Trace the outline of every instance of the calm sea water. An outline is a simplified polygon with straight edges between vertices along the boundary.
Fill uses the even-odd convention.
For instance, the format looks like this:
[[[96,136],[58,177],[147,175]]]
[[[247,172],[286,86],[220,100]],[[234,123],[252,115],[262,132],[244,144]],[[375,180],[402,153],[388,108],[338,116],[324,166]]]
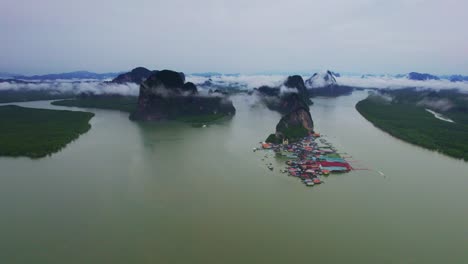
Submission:
[[[352,157],[353,165],[364,170],[329,176],[321,186],[307,188],[296,179],[278,172],[285,163],[270,156],[262,161],[266,152],[251,152],[273,129],[281,116],[262,107],[250,107],[252,98],[240,96],[233,99],[238,113],[232,120],[204,128],[195,128],[181,124],[140,124],[129,121],[126,113],[91,109],[96,115],[92,120],[92,129],[60,152],[39,160],[24,158],[0,158],[0,263],[271,263],[468,263],[468,164],[400,141],[375,128],[356,112],[354,105],[366,96],[363,92],[333,99],[317,98],[311,110],[317,130],[341,151]],[[45,102],[20,103],[24,106],[60,109]],[[276,165],[273,173],[266,168],[266,162]]]

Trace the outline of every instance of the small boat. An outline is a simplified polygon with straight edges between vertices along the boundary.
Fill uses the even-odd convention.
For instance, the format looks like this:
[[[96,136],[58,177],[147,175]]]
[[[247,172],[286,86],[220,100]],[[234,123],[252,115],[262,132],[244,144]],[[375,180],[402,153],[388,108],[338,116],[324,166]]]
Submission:
[[[305,182],[305,185],[309,187],[316,185],[312,182]]]

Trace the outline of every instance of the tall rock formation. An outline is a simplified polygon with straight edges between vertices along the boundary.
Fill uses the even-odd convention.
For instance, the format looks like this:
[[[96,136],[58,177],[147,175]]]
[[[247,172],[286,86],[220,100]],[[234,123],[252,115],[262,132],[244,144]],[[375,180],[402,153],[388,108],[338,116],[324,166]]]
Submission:
[[[150,121],[178,119],[179,120],[203,120],[205,117],[207,121],[219,117],[233,115],[235,114],[235,109],[231,101],[227,98],[221,95],[211,96],[200,96],[196,86],[190,82],[185,83],[185,77],[183,73],[167,70],[163,70],[151,74],[140,86],[140,91],[138,101],[137,111],[131,114],[131,119],[138,120]]]
[[[301,108],[297,108],[291,112],[281,118],[281,119],[277,125],[276,128],[275,138],[278,140],[287,139],[290,141],[295,141],[300,139],[314,132],[314,126],[311,115],[309,109]]]
[[[280,87],[276,87],[262,86],[256,89],[255,90],[267,107],[272,110],[280,112],[282,114],[287,114],[299,106],[303,106],[307,108],[312,102],[310,99],[302,77],[298,75],[294,75],[287,78]]]
[[[272,142],[281,142],[284,138],[293,141],[297,140],[313,132],[314,127],[312,118],[310,112],[309,105],[312,103],[309,98],[307,90],[302,77],[298,75],[294,75],[287,78],[282,87],[279,88],[277,101],[269,100],[271,102],[269,108],[277,110],[284,115],[276,126],[276,132],[268,137],[267,141]],[[272,88],[261,87],[257,90],[261,93],[267,93],[270,97],[276,93]]]
[[[285,82],[284,81],[284,86],[288,88],[292,88],[297,90],[297,93],[303,102],[307,104],[307,105],[312,104],[312,101],[310,100],[308,92],[306,86],[302,77],[298,75],[292,75],[294,76],[289,76]]]

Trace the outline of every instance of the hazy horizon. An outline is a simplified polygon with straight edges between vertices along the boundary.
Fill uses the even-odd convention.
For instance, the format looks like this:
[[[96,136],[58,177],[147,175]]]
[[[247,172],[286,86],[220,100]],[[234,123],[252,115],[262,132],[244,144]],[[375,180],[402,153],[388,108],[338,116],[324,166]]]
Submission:
[[[404,1],[360,0],[305,1],[299,0],[276,2],[262,0],[248,1],[148,1],[144,0],[128,2],[124,1],[66,1],[46,0],[38,2],[30,0],[14,1],[8,0],[0,3],[0,34],[5,37],[0,50],[0,72],[18,73],[27,75],[88,70],[94,72],[116,72],[141,66],[151,69],[172,69],[189,73],[213,71],[217,72],[250,74],[295,72],[304,73],[328,69],[341,72],[396,74],[414,71],[440,75],[449,74],[468,74],[468,36],[463,28],[468,22],[465,12],[468,8],[468,3],[452,0],[447,1],[423,0]]]

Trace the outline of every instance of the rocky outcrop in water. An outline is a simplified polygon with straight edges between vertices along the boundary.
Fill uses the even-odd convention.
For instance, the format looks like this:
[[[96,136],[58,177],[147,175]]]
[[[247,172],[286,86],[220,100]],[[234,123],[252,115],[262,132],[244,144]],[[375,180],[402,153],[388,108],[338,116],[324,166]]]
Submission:
[[[276,90],[270,87],[261,87],[256,91],[268,97],[267,106],[271,109],[276,110],[283,114],[283,116],[277,125],[275,134],[270,135],[267,140],[269,142],[281,142],[284,138],[293,141],[298,140],[313,132],[314,127],[312,118],[310,112],[309,106],[312,102],[310,101],[306,87],[301,76],[296,75],[294,76],[289,76],[282,86]],[[271,98],[276,98],[276,100],[272,100]]]
[[[262,101],[268,108],[272,110],[277,111],[283,114],[287,114],[300,106],[307,108],[312,102],[310,99],[302,77],[298,75],[289,76],[285,81],[280,87],[276,87],[262,86],[254,90],[258,96],[259,95]]]
[[[197,86],[190,82],[185,83],[185,77],[183,73],[167,70],[163,70],[151,74],[140,86],[140,91],[138,101],[137,111],[131,114],[131,119],[148,121],[159,120],[169,120],[173,119],[186,120],[208,121],[225,116],[235,115],[235,109],[231,101],[226,97],[220,94],[208,96],[202,96],[198,94]]]
[[[286,139],[293,142],[299,140],[304,137],[312,133],[314,129],[314,125],[312,119],[309,109],[303,108],[298,108],[293,111],[282,117],[276,127],[276,132],[274,136],[276,142]]]

